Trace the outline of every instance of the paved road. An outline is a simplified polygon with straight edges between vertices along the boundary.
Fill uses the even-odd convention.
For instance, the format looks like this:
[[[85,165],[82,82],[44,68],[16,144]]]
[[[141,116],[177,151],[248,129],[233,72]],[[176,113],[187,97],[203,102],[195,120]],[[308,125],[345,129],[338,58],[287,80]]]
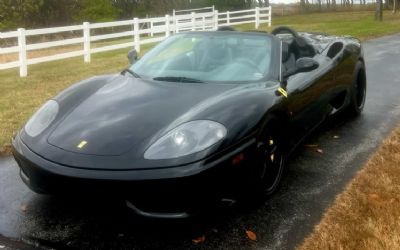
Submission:
[[[335,119],[327,123],[309,139],[309,143],[317,144],[325,151],[322,155],[309,148],[300,148],[289,163],[289,170],[278,193],[269,199],[258,204],[237,207],[200,218],[183,222],[146,220],[130,215],[120,201],[100,200],[89,197],[79,199],[67,198],[63,199],[37,195],[28,190],[19,179],[16,163],[10,158],[0,158],[0,235],[0,245],[23,248],[25,243],[59,249],[78,248],[182,249],[200,248],[192,243],[192,239],[201,235],[206,235],[206,241],[201,245],[201,249],[241,249],[245,248],[292,249],[308,234],[320,219],[325,209],[331,204],[336,194],[340,192],[400,119],[400,67],[400,34],[370,41],[364,44],[367,64],[368,80],[368,93],[366,106],[363,115],[355,119],[347,120]],[[249,242],[245,236],[245,229],[250,229],[258,234],[258,242]],[[20,241],[15,243],[9,239]]]

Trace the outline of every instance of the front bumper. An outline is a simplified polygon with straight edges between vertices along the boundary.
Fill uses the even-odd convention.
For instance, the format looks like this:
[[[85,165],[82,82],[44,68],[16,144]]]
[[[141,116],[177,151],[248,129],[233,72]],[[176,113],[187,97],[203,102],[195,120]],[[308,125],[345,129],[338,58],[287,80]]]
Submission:
[[[20,168],[20,176],[27,186],[35,192],[43,194],[65,194],[69,195],[86,194],[105,196],[119,196],[127,201],[127,205],[138,213],[146,216],[157,217],[182,217],[195,209],[200,209],[210,202],[218,201],[225,197],[235,194],[245,182],[244,173],[248,164],[248,159],[254,159],[253,155],[255,144],[253,140],[249,140],[222,155],[183,166],[159,169],[115,171],[73,168],[52,162],[38,155],[28,148],[17,135],[13,142],[13,154]],[[238,164],[233,164],[233,159],[239,154],[245,155],[244,160]]]

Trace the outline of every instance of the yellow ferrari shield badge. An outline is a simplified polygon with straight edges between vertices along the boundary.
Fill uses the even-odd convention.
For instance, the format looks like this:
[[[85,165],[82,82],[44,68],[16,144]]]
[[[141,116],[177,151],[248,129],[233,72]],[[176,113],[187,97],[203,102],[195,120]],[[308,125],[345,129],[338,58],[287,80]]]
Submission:
[[[282,95],[287,98],[288,96],[287,91],[281,87],[279,87],[278,90],[278,92]]]

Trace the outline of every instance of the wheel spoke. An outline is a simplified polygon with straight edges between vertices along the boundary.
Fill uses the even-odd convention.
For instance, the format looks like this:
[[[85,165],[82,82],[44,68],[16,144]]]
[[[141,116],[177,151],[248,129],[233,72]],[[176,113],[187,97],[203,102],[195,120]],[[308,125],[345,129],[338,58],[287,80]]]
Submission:
[[[284,163],[282,160],[284,156],[281,152],[278,141],[273,137],[269,134],[264,134],[263,139],[264,140],[260,140],[257,144],[259,155],[260,164],[257,170],[257,178],[264,184],[263,190],[267,193],[269,193],[276,188],[277,183],[279,182],[282,171],[282,167]]]

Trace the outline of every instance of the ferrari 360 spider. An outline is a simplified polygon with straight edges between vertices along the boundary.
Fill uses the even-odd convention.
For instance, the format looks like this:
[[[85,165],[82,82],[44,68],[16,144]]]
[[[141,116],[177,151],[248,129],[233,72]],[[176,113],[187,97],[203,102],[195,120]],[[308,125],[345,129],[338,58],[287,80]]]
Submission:
[[[20,177],[34,192],[47,194],[93,193],[123,197],[128,207],[141,215],[164,218],[183,218],[196,213],[208,204],[234,200],[242,190],[251,189],[252,193],[271,194],[276,190],[281,179],[287,157],[307,135],[330,115],[343,111],[356,115],[363,110],[366,93],[366,74],[362,46],[356,38],[313,33],[299,33],[287,27],[278,27],[270,34],[263,32],[239,32],[230,30],[178,33],[167,38],[139,59],[135,50],[128,54],[131,65],[119,74],[96,76],[73,85],[45,103],[29,120],[13,139],[13,154],[20,167]]]

